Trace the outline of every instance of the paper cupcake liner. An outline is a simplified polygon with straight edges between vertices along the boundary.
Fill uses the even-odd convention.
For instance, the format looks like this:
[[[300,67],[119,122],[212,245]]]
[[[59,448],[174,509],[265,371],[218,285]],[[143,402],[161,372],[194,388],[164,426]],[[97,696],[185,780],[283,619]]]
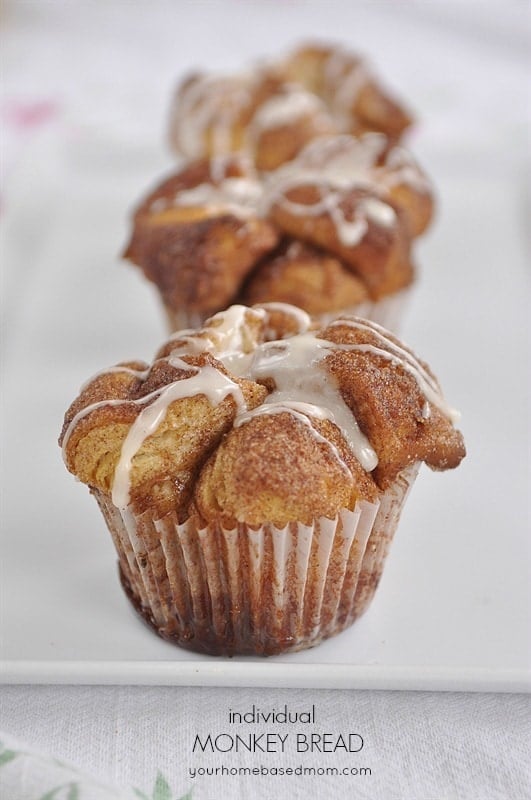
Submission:
[[[377,323],[391,331],[398,332],[412,292],[412,287],[408,287],[376,301],[368,300],[356,305],[312,316],[322,324],[326,325],[344,314],[354,315]],[[169,334],[184,329],[194,329],[202,327],[205,321],[213,315],[184,309],[174,310],[168,306],[164,306]]]
[[[184,309],[174,309],[167,305],[163,305],[168,332],[173,333],[180,330],[189,329],[196,329],[201,328],[206,320],[216,312],[205,313]]]
[[[173,513],[156,520],[150,511],[137,515],[120,512],[106,495],[95,493],[118,551],[122,585],[135,608],[159,635],[189,649],[212,654],[274,654],[308,648],[348,627],[364,612],[376,590],[405,499],[418,471],[416,464],[403,472],[378,503],[359,502],[353,511],[342,509],[334,519],[320,518],[310,525],[291,523],[280,529],[267,523],[256,530],[242,523],[230,530],[214,523],[200,528],[192,518],[181,524]]]
[[[412,293],[412,287],[408,287],[378,300],[367,300],[361,303],[347,308],[315,316],[325,326],[343,315],[354,315],[379,324],[396,334],[399,330]]]

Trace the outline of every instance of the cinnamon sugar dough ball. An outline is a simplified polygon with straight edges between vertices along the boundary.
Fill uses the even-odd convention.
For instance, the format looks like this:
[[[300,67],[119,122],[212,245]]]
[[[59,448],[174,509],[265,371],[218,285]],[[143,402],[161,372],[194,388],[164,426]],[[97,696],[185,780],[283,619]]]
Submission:
[[[368,291],[363,282],[344,266],[338,259],[315,247],[295,240],[288,240],[281,248],[263,259],[253,271],[244,285],[241,299],[244,304],[252,305],[264,302],[282,302],[292,304],[304,309],[312,316],[331,315],[346,308],[357,306],[368,299]]]
[[[412,115],[403,102],[394,97],[376,76],[367,60],[343,47],[324,43],[308,43],[300,46],[287,56],[281,66],[288,79],[300,84],[323,100],[336,122],[340,131],[352,133],[358,135],[371,131],[383,132],[394,141],[398,140],[413,123]]]
[[[226,157],[229,153],[246,152],[260,171],[272,170],[294,157],[309,141],[321,135],[334,133],[338,130],[323,101],[302,86],[285,81],[285,76],[274,67],[264,67],[228,76],[205,73],[197,73],[186,78],[178,87],[171,108],[169,137],[171,146],[177,155],[190,159]]]
[[[230,304],[244,279],[263,254],[273,249],[280,238],[275,227],[256,212],[256,204],[262,191],[254,172],[245,159],[236,156],[224,162],[220,171],[214,162],[202,161],[191,163],[156,187],[141,203],[134,215],[132,235],[123,256],[142,268],[146,277],[156,284],[172,324],[172,314],[184,309],[203,318]]]
[[[339,508],[354,508],[357,500],[376,501],[378,494],[377,487],[353,457],[339,431],[330,421],[295,415],[288,410],[273,414],[265,413],[234,429],[226,436],[203,470],[195,491],[191,513],[198,513],[203,520],[219,519],[223,526],[230,528],[240,522],[258,526],[268,521],[280,528],[295,519],[307,525],[320,516],[334,517]],[[340,454],[339,460],[331,446]]]

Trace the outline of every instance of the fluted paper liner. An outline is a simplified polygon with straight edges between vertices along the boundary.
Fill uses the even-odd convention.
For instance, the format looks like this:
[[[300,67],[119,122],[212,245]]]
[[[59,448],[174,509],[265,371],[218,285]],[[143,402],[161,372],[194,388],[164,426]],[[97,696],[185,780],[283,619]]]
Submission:
[[[157,520],[149,510],[139,515],[120,512],[102,492],[95,493],[110,530],[118,554],[122,584],[135,608],[160,635],[183,647],[212,654],[275,654],[310,647],[348,627],[365,611],[377,587],[405,499],[418,471],[417,463],[402,472],[377,503],[358,502],[354,510],[342,509],[334,519],[321,518],[308,525],[294,522],[280,529],[268,524],[255,529],[243,523],[231,530],[214,523],[199,528],[194,518],[180,524],[173,512]]]

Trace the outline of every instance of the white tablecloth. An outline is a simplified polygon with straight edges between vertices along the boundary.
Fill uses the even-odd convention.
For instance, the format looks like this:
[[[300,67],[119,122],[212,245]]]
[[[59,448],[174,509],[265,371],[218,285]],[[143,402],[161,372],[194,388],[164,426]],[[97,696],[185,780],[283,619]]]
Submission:
[[[531,796],[529,696],[513,694],[443,693],[298,689],[25,685],[0,688],[0,788],[9,800],[100,800],[113,797],[177,800],[192,791],[194,800],[261,798],[351,797],[381,800],[523,800]],[[114,142],[117,154],[125,136],[130,144],[161,140],[168,98],[177,76],[195,64],[233,70],[257,56],[277,54],[294,41],[316,35],[343,40],[369,54],[397,89],[401,86],[425,122],[425,134],[416,141],[418,155],[438,159],[439,169],[461,158],[469,164],[489,162],[493,169],[525,170],[528,153],[525,78],[529,65],[529,5],[518,2],[415,2],[393,3],[237,2],[13,2],[5,2],[0,20],[3,34],[2,164],[3,184],[2,205],[9,204],[11,186],[36,136],[67,130],[97,147],[98,138]],[[258,708],[265,714],[288,712],[302,715],[297,722],[282,722],[282,716],[267,720],[235,722],[229,713],[256,714]],[[310,725],[303,714],[314,714]]]
[[[135,788],[158,800],[177,800],[193,789],[193,800],[293,798],[323,800],[334,797],[392,800],[525,800],[531,793],[531,776],[526,762],[530,741],[528,696],[516,695],[499,696],[482,694],[335,691],[135,687],[11,687],[3,691],[4,746],[15,755],[9,763],[0,764],[0,786],[5,785],[8,800],[36,800],[58,786],[79,786],[78,800],[105,800],[116,797],[135,798]],[[309,713],[314,705],[316,723],[230,723],[229,712],[249,713],[253,709],[282,711],[287,704],[289,712]],[[336,747],[340,734],[355,753],[339,747],[335,752],[297,752],[296,735],[331,734],[320,746]],[[259,750],[268,746],[265,737],[255,745],[255,752],[228,750],[236,733],[247,741],[249,734],[269,734],[269,753]],[[152,794],[158,775],[171,787],[167,793]],[[198,736],[204,746],[209,736],[220,750],[194,745]],[[283,754],[278,738],[287,736]],[[354,774],[336,775],[333,770],[347,770]],[[254,768],[260,773],[252,776],[243,772]],[[316,770],[300,777],[299,769]],[[295,774],[277,774],[291,767]],[[200,774],[217,768],[218,775]]]

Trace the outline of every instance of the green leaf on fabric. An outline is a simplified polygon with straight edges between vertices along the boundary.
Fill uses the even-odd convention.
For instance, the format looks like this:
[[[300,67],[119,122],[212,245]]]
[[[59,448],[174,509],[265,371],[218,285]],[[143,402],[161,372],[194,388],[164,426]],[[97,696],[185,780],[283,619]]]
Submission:
[[[66,796],[66,800],[79,800],[80,796],[79,789],[79,784],[71,782],[71,783],[62,784],[53,788],[44,795],[37,799],[40,800],[54,800],[62,790],[68,789]]]
[[[18,754],[14,751],[6,749],[0,752],[0,766],[1,766],[13,760]]]
[[[153,793],[153,800],[172,800],[171,789],[168,783],[162,773],[158,772]]]
[[[145,793],[140,790],[136,788],[132,788],[136,796],[142,800],[150,800],[150,798]]]
[[[51,790],[44,795],[43,795],[37,800],[53,800],[59,790],[63,788],[62,784],[61,786],[56,787]]]

